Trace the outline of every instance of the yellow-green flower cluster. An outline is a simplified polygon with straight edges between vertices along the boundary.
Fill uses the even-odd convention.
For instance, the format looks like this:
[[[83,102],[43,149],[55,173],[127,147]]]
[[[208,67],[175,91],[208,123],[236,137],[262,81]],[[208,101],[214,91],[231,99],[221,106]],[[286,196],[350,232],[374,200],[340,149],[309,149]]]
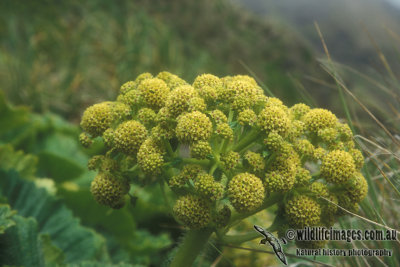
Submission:
[[[236,152],[232,151],[230,151],[226,153],[221,155],[220,162],[221,160],[221,165],[225,170],[229,170],[233,169],[238,165],[240,158],[240,154]]]
[[[95,199],[99,204],[107,206],[116,209],[122,208],[125,204],[124,197],[129,191],[129,183],[125,179],[121,177],[117,177],[107,172],[103,172],[98,174],[92,182],[91,185],[91,191]]]
[[[208,155],[212,154],[212,148],[209,143],[208,141],[199,141],[197,142],[192,144],[190,148],[190,156],[196,159],[205,159]]]
[[[347,194],[352,201],[355,202],[361,202],[366,196],[368,192],[368,184],[366,180],[362,174],[361,173],[357,173],[353,178],[349,180],[345,187]]]
[[[335,115],[331,112],[325,109],[316,108],[311,110],[304,115],[304,121],[306,126],[309,131],[314,133],[318,133],[318,131],[333,127],[337,124],[337,119]]]
[[[139,122],[134,120],[130,120],[123,123],[119,125],[116,129],[114,133],[114,138],[115,148],[116,148],[126,154],[133,154],[137,152],[141,145],[145,140],[147,135],[147,131],[145,127]]]
[[[221,110],[215,109],[217,110],[213,110],[209,113],[211,117],[215,123],[217,125],[223,123],[227,123],[228,121],[227,117],[226,116]]]
[[[292,173],[288,173],[276,171],[270,171],[272,172],[267,172],[264,181],[265,186],[268,192],[281,192],[283,193],[289,191],[293,186],[295,182],[296,177]]]
[[[196,142],[201,140],[204,141],[209,139],[212,133],[212,124],[210,119],[203,113],[196,111],[184,114],[178,118],[176,130],[176,135],[179,141],[186,143],[191,143]]]
[[[297,195],[288,201],[285,206],[285,212],[288,220],[291,226],[296,228],[301,229],[307,226],[316,226],[320,223],[321,217],[321,208],[317,201],[310,197],[303,195]]]
[[[112,172],[118,169],[118,162],[115,160],[107,156],[99,155],[95,155],[97,156],[93,156],[88,162],[88,169],[91,170],[97,170],[100,172]]]
[[[202,172],[202,170],[201,166],[194,164],[186,164],[180,172],[169,179],[169,186],[174,189],[175,188],[181,188],[185,186],[190,180],[194,181],[198,174]]]
[[[149,78],[151,79],[146,79],[141,82],[138,86],[137,89],[140,93],[140,95],[143,99],[144,103],[151,107],[157,108],[161,108],[165,103],[167,99],[168,94],[170,90],[166,83],[162,80],[157,78]]]
[[[321,166],[321,175],[329,182],[339,184],[347,182],[351,177],[355,174],[356,168],[354,161],[352,157],[348,152],[340,150],[333,150],[326,155],[323,160]]]
[[[200,173],[196,178],[194,184],[196,191],[201,195],[213,201],[220,199],[222,197],[224,188],[223,189],[223,185],[215,181],[213,176],[205,173]]]
[[[292,119],[299,120],[301,120],[305,114],[306,114],[310,111],[310,107],[305,104],[301,103],[293,105],[289,110],[289,113]]]
[[[91,146],[93,142],[93,141],[88,134],[85,133],[81,133],[79,137],[79,140],[83,147],[87,148]]]
[[[254,210],[261,206],[263,202],[265,194],[264,188],[261,179],[252,174],[248,173],[240,173],[232,178],[228,185],[228,192],[229,198],[231,203],[238,212],[249,212]]]
[[[257,173],[263,171],[265,167],[265,162],[261,154],[250,151],[247,151],[244,156],[245,159],[250,166],[250,168],[252,171]]]
[[[89,169],[99,172],[92,184],[91,190],[95,199],[101,204],[116,208],[122,207],[131,183],[149,184],[156,181],[170,188],[175,195],[173,214],[178,221],[190,228],[214,227],[218,228],[230,226],[231,210],[245,214],[257,211],[274,199],[279,205],[278,213],[287,227],[299,227],[319,225],[329,226],[334,224],[338,216],[345,214],[337,205],[355,213],[368,191],[368,183],[360,171],[364,161],[362,153],[355,146],[351,129],[331,112],[321,108],[313,108],[301,103],[288,107],[278,98],[265,96],[262,89],[253,78],[243,75],[220,77],[210,74],[198,75],[192,84],[167,71],[156,74],[144,73],[122,85],[116,101],[102,102],[87,108],[80,123],[83,132],[79,138],[83,146],[90,147],[94,140],[103,142],[105,154],[92,157],[88,165]]]
[[[229,125],[230,124],[225,123],[221,123],[217,125],[215,133],[225,139],[230,140],[234,139],[233,138],[233,131]]]
[[[172,90],[179,86],[188,84],[184,80],[173,74],[165,71],[163,71],[158,74],[156,78],[158,78],[164,81],[168,86],[168,87]]]
[[[228,205],[224,205],[222,208],[217,210],[216,214],[213,219],[214,222],[218,228],[223,227],[225,227],[229,222],[231,215],[231,210]]]
[[[238,118],[238,122],[242,125],[244,126],[245,125],[253,126],[257,121],[257,116],[255,112],[251,109],[246,109],[240,112],[239,111]]]
[[[113,122],[118,116],[114,111],[114,103],[110,102],[101,102],[103,103],[96,104],[86,109],[82,117],[81,124],[80,124],[83,130],[94,137],[101,135],[106,129],[110,127]]]
[[[312,177],[311,176],[310,171],[304,168],[300,167],[298,167],[296,171],[294,186],[296,187],[300,187],[308,185]]]
[[[108,147],[113,147],[114,145],[114,129],[110,128],[109,128],[105,131],[104,132],[102,136],[104,144]]]
[[[145,125],[149,125],[153,123],[154,122],[156,117],[156,113],[152,109],[148,108],[143,108],[138,111],[138,120]]]
[[[178,220],[179,220],[185,225],[193,229],[206,227],[211,220],[211,208],[209,203],[203,198],[193,195],[186,195],[180,197],[175,203],[174,208],[173,206],[173,211]]]
[[[162,149],[153,138],[149,138],[141,145],[139,150],[137,154],[137,161],[139,166],[140,166],[144,173],[151,175],[160,174],[161,172],[161,168],[164,162],[163,153]]]
[[[188,85],[182,85],[177,88],[171,92],[168,96],[166,103],[166,107],[171,115],[173,116],[177,116],[186,111],[188,111],[190,102],[192,98],[197,98],[198,94],[197,92],[192,86]]]
[[[284,136],[288,133],[290,126],[290,121],[287,114],[286,113],[281,107],[277,106],[271,106],[263,109],[258,115],[258,120],[257,122],[259,127],[267,133],[267,134],[274,131],[278,133],[279,135]]]

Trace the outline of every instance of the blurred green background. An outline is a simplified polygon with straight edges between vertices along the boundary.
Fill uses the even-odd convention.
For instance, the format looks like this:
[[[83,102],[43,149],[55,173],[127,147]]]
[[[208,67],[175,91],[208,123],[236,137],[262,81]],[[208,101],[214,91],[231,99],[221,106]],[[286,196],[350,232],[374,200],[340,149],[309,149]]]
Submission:
[[[334,1],[225,1],[221,0],[187,1],[183,0],[159,1],[152,0],[120,1],[93,0],[87,1],[20,1],[2,0],[0,6],[0,202],[0,263],[31,266],[68,264],[72,266],[161,266],[170,255],[173,248],[179,240],[182,229],[168,214],[157,187],[135,187],[136,203],[115,212],[95,204],[89,191],[90,182],[95,174],[86,169],[88,158],[102,151],[100,145],[86,151],[78,143],[80,117],[84,109],[94,103],[115,98],[121,84],[144,72],[156,73],[166,70],[176,74],[190,82],[201,73],[212,73],[219,76],[245,74],[253,76],[287,105],[304,102],[314,107],[330,108],[342,119],[347,120],[356,130],[358,144],[367,158],[365,174],[369,182],[370,194],[359,212],[364,218],[399,229],[398,201],[399,197],[398,162],[399,77],[400,11],[382,0]],[[199,266],[247,266],[251,263],[276,264],[274,257],[255,252],[243,253],[233,249],[209,248]],[[353,245],[371,248],[389,248],[399,253],[399,245],[388,242],[372,242]],[[374,227],[361,219],[347,218],[340,222],[343,227]],[[333,59],[328,61],[313,21],[318,21]],[[394,265],[400,258],[398,254],[390,259],[367,259],[372,263]],[[360,258],[345,259],[347,265],[362,265],[367,260]],[[317,260],[336,265],[342,259],[322,258]],[[345,247],[354,244],[340,244],[334,246]]]
[[[157,73],[166,69],[191,82],[197,75],[206,72],[221,76],[248,73],[246,66],[250,69],[280,96],[293,103],[299,100],[293,94],[296,85],[287,77],[289,73],[296,78],[306,75],[318,76],[324,73],[318,67],[312,51],[300,37],[278,25],[273,25],[250,13],[225,1],[187,1],[175,0],[166,2],[148,1],[73,1],[32,1],[28,2],[12,1],[1,1],[0,41],[1,55],[0,60],[1,86],[11,101],[28,105],[38,112],[50,111],[60,114],[68,119],[77,120],[86,106],[102,99],[109,99],[115,96],[121,84],[134,78],[142,72]]]

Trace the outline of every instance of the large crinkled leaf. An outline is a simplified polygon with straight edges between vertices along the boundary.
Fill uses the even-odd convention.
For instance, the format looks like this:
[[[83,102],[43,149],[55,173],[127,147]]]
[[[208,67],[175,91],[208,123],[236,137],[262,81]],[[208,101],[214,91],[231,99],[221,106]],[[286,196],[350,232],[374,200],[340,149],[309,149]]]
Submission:
[[[5,265],[24,266],[44,266],[44,258],[41,252],[41,247],[38,238],[38,226],[36,221],[32,218],[26,218],[16,215],[12,217],[16,224],[12,227],[8,228],[4,234],[0,236],[0,262],[1,266]]]
[[[4,204],[0,204],[0,234],[3,234],[7,228],[11,227],[11,226],[15,225],[15,223],[11,218],[16,212],[11,210],[9,206]]]
[[[39,232],[50,235],[52,242],[65,253],[65,263],[79,262],[85,260],[109,259],[105,246],[105,242],[104,238],[92,230],[88,228],[81,226],[78,219],[74,218],[72,212],[59,200],[48,194],[45,189],[37,188],[34,183],[21,178],[17,172],[0,170],[0,193],[7,198],[11,207],[18,211],[19,215],[26,217],[32,216],[37,220]]]
[[[62,196],[67,206],[72,209],[77,216],[87,225],[96,229],[102,229],[117,239],[122,246],[127,246],[135,237],[136,223],[132,213],[126,205],[123,209],[115,210],[98,204],[94,199],[88,187],[80,187],[76,184],[68,183],[58,189],[58,194]],[[81,204],[85,202],[85,206]]]
[[[41,250],[45,260],[46,265],[52,264],[56,264],[58,265],[63,264],[65,260],[65,256],[62,250],[54,245],[51,240],[51,237],[47,234],[41,234],[39,237],[39,241],[41,246]]]
[[[162,233],[155,235],[145,230],[139,230],[135,232],[135,242],[131,245],[133,245],[132,250],[135,256],[134,261],[135,263],[142,264],[147,265],[145,266],[154,265],[159,266],[165,259],[165,255],[162,255],[162,249],[164,251],[172,245],[172,241],[167,233]]]
[[[22,151],[16,151],[11,145],[5,144],[7,145],[0,145],[0,168],[7,170],[14,169],[19,172],[21,176],[26,177],[34,177],[36,170],[36,165],[38,161],[37,157],[33,155],[26,154]]]
[[[133,208],[130,204],[119,210],[115,210],[99,205],[93,198],[88,187],[80,187],[76,184],[70,183],[65,183],[64,186],[59,188],[58,193],[62,196],[66,203],[82,220],[86,224],[97,229],[101,229],[107,235],[109,251],[113,253],[113,258],[117,263],[119,260],[117,253],[124,251],[130,252],[131,255],[136,255],[129,260],[139,264],[144,264],[147,266],[151,264],[155,265],[164,259],[159,253],[169,247],[172,243],[171,239],[166,233],[157,234],[153,234],[147,231],[140,230],[136,229],[136,207]],[[118,246],[114,246],[115,241],[117,241]],[[88,204],[84,206],[80,204],[84,203]],[[155,214],[154,209],[151,214]],[[125,261],[125,257],[120,259]]]
[[[16,214],[16,212],[11,210],[9,206],[4,204],[0,204],[0,229],[6,230],[4,231],[0,231],[0,265],[44,266],[64,264],[64,254],[60,249],[53,245],[49,235],[45,234],[39,234],[36,220],[33,218],[25,218]],[[4,229],[4,225],[7,227]]]

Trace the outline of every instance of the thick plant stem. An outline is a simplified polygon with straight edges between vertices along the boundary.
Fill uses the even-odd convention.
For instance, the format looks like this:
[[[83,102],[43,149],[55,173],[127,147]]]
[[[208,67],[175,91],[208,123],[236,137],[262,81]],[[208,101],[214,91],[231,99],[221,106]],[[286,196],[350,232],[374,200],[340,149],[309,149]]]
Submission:
[[[260,135],[260,131],[257,129],[252,129],[245,137],[241,139],[241,141],[232,147],[232,150],[235,151],[239,151],[244,148],[251,143]]]
[[[208,160],[199,160],[191,158],[182,158],[182,162],[188,164],[195,164],[200,165],[206,167],[210,165],[210,161]]]
[[[242,220],[255,214],[275,204],[279,201],[281,197],[280,195],[276,193],[272,193],[264,202],[260,207],[251,212],[243,213],[233,213],[231,217],[230,222],[226,228],[228,229],[236,222]]]
[[[204,247],[209,239],[213,231],[210,229],[204,228],[206,229],[194,230],[190,230],[186,233],[182,242],[179,246],[178,251],[175,256],[171,263],[170,267],[190,267],[193,263],[198,255]]]

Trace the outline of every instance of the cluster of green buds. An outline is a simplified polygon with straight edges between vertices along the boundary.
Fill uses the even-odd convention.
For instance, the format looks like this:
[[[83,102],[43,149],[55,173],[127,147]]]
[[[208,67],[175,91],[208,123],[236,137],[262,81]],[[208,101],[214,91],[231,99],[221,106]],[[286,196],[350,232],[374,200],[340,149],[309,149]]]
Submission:
[[[346,213],[338,206],[355,213],[360,202],[366,195],[368,190],[367,182],[360,171],[364,160],[361,151],[355,148],[352,132],[348,125],[339,121],[335,115],[326,109],[312,108],[302,103],[287,108],[278,98],[265,96],[262,89],[253,78],[244,75],[230,76],[220,78],[210,74],[199,75],[191,85],[174,74],[162,72],[155,77],[149,73],[143,73],[134,80],[122,85],[116,101],[96,104],[86,109],[80,124],[84,132],[80,136],[81,143],[88,148],[96,138],[104,143],[105,153],[91,158],[88,168],[99,171],[90,188],[94,197],[100,204],[115,208],[121,208],[127,200],[131,182],[145,184],[158,182],[174,192],[174,204],[171,210],[175,219],[182,224],[192,229],[210,228],[220,229],[230,225],[235,218],[263,210],[271,203],[278,204],[277,220],[282,227],[301,228],[308,226],[332,226],[337,218]]]

